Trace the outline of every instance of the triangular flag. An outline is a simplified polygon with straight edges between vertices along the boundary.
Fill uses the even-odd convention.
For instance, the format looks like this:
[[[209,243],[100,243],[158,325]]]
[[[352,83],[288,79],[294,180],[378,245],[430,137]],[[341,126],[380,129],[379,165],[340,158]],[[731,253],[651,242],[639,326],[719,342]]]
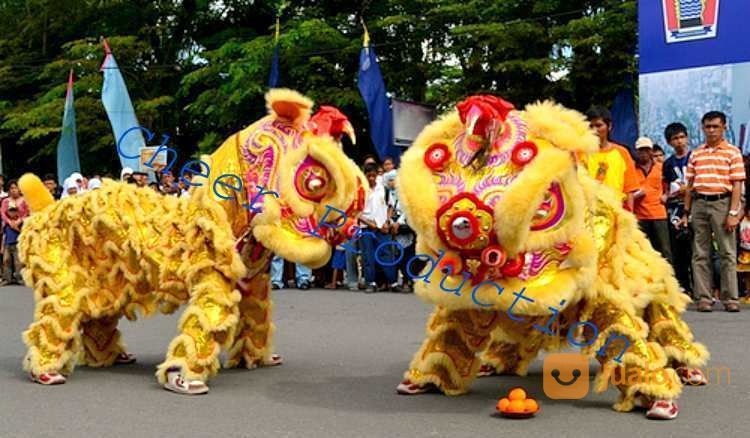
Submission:
[[[65,101],[61,135],[57,147],[57,166],[58,182],[62,186],[65,179],[74,172],[81,172],[80,163],[78,151],[74,103],[73,80],[73,72],[71,68],[69,76]]]
[[[114,56],[111,51],[105,38],[103,42],[105,50],[105,58],[101,68],[104,78],[101,97],[112,128],[120,162],[122,167],[129,167],[138,172],[140,162],[139,158],[140,148],[146,145],[141,129],[132,129],[140,126],[138,122],[123,78]]]

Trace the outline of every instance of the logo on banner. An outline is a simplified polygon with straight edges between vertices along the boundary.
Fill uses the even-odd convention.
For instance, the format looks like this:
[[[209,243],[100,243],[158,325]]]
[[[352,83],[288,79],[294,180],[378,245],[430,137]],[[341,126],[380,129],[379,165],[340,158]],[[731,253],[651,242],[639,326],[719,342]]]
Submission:
[[[666,37],[667,43],[704,39],[717,37],[719,0],[662,0]]]

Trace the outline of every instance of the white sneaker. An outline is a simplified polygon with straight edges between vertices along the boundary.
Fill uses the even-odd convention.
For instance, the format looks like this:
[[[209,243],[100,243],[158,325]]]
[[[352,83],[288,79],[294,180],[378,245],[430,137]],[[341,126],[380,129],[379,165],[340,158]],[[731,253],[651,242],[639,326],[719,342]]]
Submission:
[[[705,376],[701,370],[697,368],[680,367],[675,370],[677,373],[683,385],[696,386],[703,386],[709,384]]]
[[[263,366],[266,367],[278,366],[283,364],[283,357],[278,354],[272,354],[269,360],[263,362]]]
[[[208,386],[203,381],[197,380],[190,381],[188,382],[184,380],[179,369],[178,369],[167,372],[167,382],[162,386],[166,389],[176,393],[190,395],[206,394],[209,390]]]
[[[434,385],[429,384],[425,385],[419,385],[414,383],[407,379],[399,383],[396,389],[398,394],[403,395],[414,395],[426,393],[434,389]]]
[[[43,373],[39,375],[35,375],[34,373],[29,373],[29,377],[33,382],[44,385],[57,385],[66,383],[66,377],[59,373],[55,372],[50,372],[46,373]]]
[[[115,359],[114,364],[120,365],[131,364],[135,363],[136,361],[136,357],[133,353],[120,352]]]
[[[646,414],[647,418],[651,419],[668,420],[675,419],[679,413],[679,407],[674,400],[657,400],[651,404]]]

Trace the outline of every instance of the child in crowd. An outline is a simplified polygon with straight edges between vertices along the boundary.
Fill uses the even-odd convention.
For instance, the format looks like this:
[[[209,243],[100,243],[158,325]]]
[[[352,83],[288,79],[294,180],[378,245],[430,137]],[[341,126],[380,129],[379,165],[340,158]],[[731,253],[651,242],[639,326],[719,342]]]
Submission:
[[[23,221],[19,216],[19,210],[15,205],[11,205],[7,211],[7,220],[3,228],[3,267],[4,277],[0,285],[17,284],[21,284],[21,264],[18,253],[17,244]]]
[[[333,269],[331,282],[324,287],[327,289],[334,289],[338,288],[338,281],[339,273],[344,271],[346,268],[346,256],[345,251],[342,247],[338,246],[337,247],[332,258],[331,265],[332,271]]]

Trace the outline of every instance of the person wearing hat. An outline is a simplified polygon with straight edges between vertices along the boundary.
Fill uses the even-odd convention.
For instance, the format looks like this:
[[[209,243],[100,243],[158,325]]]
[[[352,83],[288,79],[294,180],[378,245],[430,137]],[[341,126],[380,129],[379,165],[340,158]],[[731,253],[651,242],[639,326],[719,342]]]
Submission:
[[[653,152],[654,145],[652,139],[645,137],[637,138],[635,146],[637,159],[635,177],[638,188],[634,194],[634,213],[638,220],[640,229],[646,234],[653,247],[672,264],[672,258],[666,207],[662,199],[663,192],[662,179],[662,163],[654,159]]]
[[[127,182],[128,178],[133,175],[133,169],[129,167],[124,167],[121,171],[120,180],[126,182]]]

